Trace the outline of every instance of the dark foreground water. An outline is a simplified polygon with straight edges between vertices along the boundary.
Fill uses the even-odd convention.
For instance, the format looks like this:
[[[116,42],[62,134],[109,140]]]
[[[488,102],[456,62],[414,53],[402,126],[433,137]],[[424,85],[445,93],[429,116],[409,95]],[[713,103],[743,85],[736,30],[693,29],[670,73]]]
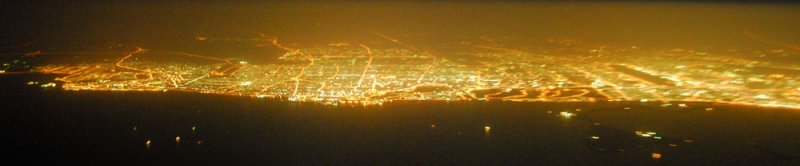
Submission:
[[[250,98],[183,93],[139,92],[81,92],[44,89],[24,84],[29,80],[46,79],[39,76],[7,75],[0,77],[2,81],[0,108],[0,138],[3,162],[103,164],[118,165],[138,164],[151,165],[182,164],[274,164],[409,165],[449,164],[468,165],[583,165],[658,164],[699,165],[719,164],[778,165],[800,165],[800,111],[693,103],[688,103],[686,108],[680,107],[678,101],[662,108],[661,103],[522,103],[500,102],[403,102],[387,103],[382,106],[325,106],[312,103],[281,102]],[[647,137],[635,131],[657,133]],[[562,116],[561,112],[576,113],[571,117]]]

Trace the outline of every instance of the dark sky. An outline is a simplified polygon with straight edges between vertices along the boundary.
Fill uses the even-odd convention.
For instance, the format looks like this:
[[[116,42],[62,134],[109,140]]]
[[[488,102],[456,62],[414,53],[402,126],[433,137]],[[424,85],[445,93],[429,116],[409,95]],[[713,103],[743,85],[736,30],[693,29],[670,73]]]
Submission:
[[[407,36],[421,41],[428,40],[455,39],[463,37],[488,36],[499,38],[527,39],[570,38],[599,44],[636,45],[659,47],[746,47],[759,42],[746,35],[745,31],[777,42],[796,46],[800,44],[800,5],[792,3],[686,2],[622,2],[604,3],[582,2],[468,2],[443,1],[429,2],[408,1],[404,2],[362,2],[352,1],[330,2],[213,2],[209,1],[147,2],[120,1],[110,2],[23,2],[4,3],[0,23],[0,42],[5,50],[20,45],[28,44],[45,49],[62,49],[107,43],[119,43],[168,48],[170,44],[192,39],[199,34],[211,36],[248,36],[261,32],[287,40],[299,42],[326,42],[368,39],[367,29],[400,36]]]

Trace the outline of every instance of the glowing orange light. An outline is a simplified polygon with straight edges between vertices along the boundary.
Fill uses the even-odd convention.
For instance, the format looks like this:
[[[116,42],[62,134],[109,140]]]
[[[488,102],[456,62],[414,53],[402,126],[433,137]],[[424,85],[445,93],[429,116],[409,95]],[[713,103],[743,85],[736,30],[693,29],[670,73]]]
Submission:
[[[652,154],[651,152],[651,157],[655,159],[660,159],[662,156],[662,154],[654,152]]]

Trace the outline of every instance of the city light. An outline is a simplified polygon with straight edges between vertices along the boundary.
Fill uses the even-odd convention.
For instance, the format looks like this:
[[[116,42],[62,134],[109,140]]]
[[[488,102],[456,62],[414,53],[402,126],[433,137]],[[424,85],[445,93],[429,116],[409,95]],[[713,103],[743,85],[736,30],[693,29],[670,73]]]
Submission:
[[[653,152],[652,154],[651,152],[651,158],[655,159],[659,159],[662,158],[662,154],[660,153]]]
[[[571,118],[571,117],[576,115],[576,114],[568,112],[560,112],[560,115],[565,118]]]
[[[491,127],[487,125],[487,126],[484,127],[484,136],[486,136],[488,138],[490,136],[491,132]]]
[[[145,143],[146,148],[148,148],[148,150],[151,146],[151,140],[149,139],[147,139]]]
[[[592,63],[550,55],[533,55],[516,49],[485,45],[473,45],[475,56],[495,60],[483,62],[487,67],[476,69],[428,54],[421,54],[411,49],[401,48],[373,48],[364,44],[340,44],[316,47],[292,48],[281,43],[276,38],[262,39],[274,47],[287,51],[277,59],[288,64],[251,64],[246,61],[229,62],[230,60],[186,53],[166,53],[189,60],[198,59],[210,60],[219,64],[211,65],[181,65],[135,60],[143,54],[149,54],[146,49],[138,48],[130,52],[114,63],[94,63],[75,66],[51,65],[36,67],[34,71],[45,73],[70,73],[55,80],[62,81],[64,90],[153,91],[163,91],[172,90],[227,95],[277,98],[300,102],[320,102],[355,101],[369,105],[379,105],[388,100],[425,100],[444,101],[475,100],[499,100],[521,102],[553,102],[638,101],[644,103],[655,101],[701,101],[775,107],[800,108],[800,97],[800,90],[789,91],[780,96],[770,96],[763,92],[780,89],[791,84],[774,84],[766,89],[751,89],[744,86],[745,82],[735,79],[746,76],[735,67],[722,69],[733,78],[721,77],[689,78],[683,75],[704,75],[708,71],[706,63],[716,64],[726,61],[725,57],[709,58],[702,62],[683,60],[683,56],[694,56],[677,54],[674,60],[680,60],[680,70],[675,70],[675,64],[652,60],[647,56],[628,59],[629,63],[610,64]],[[800,81],[792,77],[780,77],[773,75],[748,75],[745,81],[764,82],[770,78],[774,82]],[[553,60],[551,65],[527,64],[532,58],[543,61]],[[510,73],[511,69],[520,70],[526,68],[526,73]],[[411,61],[415,63],[392,64],[386,62],[397,62]],[[688,108],[688,104],[679,102],[678,107]],[[129,79],[117,79],[119,75],[128,76]],[[525,54],[530,56],[507,56],[515,54]],[[549,70],[537,70],[545,65]],[[754,63],[742,62],[743,67]],[[381,33],[386,39],[393,37]],[[661,107],[672,106],[667,102]],[[35,80],[30,85],[39,84]],[[732,98],[723,102],[722,98]]]
[[[68,165],[81,160],[110,165],[149,163],[292,165],[323,163],[330,165],[671,165],[702,163],[754,165],[790,165],[800,161],[800,132],[800,53],[800,3],[778,1],[756,2],[731,2],[569,1],[563,2],[495,1],[321,1],[143,2],[114,0],[102,3],[54,1],[11,3],[0,16],[0,83],[4,84],[0,140],[13,158],[28,157]]]
[[[656,132],[648,131],[637,131],[639,130],[635,131],[635,134],[638,136],[647,138],[652,137],[656,135]],[[658,137],[659,139],[661,138],[659,137]]]
[[[42,84],[41,87],[44,88],[51,88],[56,86],[58,84],[54,83],[45,83],[47,84]]]

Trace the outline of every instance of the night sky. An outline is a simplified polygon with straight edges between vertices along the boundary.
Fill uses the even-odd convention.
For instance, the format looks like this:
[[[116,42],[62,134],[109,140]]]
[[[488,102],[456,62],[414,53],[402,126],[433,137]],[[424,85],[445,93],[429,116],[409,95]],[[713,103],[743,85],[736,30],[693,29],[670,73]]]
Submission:
[[[782,43],[797,46],[800,42],[800,5],[782,2],[760,3],[726,2],[625,2],[603,3],[581,2],[457,2],[453,1],[365,2],[348,1],[330,2],[235,2],[189,1],[167,2],[148,1],[144,2],[115,1],[111,2],[4,2],[0,30],[2,52],[14,51],[15,47],[24,46],[46,49],[61,49],[72,50],[89,48],[106,43],[122,43],[154,48],[170,49],[172,44],[191,39],[198,35],[219,36],[253,36],[259,32],[297,42],[331,42],[351,40],[367,40],[375,38],[365,31],[372,30],[413,38],[420,43],[479,36],[487,36],[525,40],[570,39],[585,41],[601,45],[633,45],[657,47],[730,48],[770,45],[753,39],[747,33],[755,34]]]

